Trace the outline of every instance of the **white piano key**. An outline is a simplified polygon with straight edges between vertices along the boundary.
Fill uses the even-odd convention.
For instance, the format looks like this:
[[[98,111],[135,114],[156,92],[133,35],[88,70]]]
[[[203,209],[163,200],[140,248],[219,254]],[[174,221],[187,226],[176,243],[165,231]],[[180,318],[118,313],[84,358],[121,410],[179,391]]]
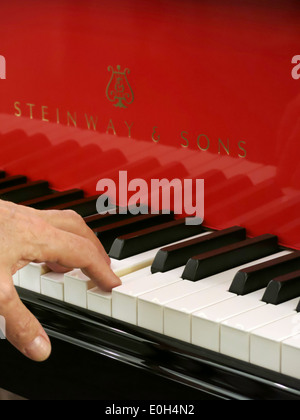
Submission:
[[[193,312],[197,312],[209,306],[216,304],[225,300],[234,298],[237,295],[227,292],[235,275],[239,270],[248,267],[274,259],[290,253],[290,251],[283,251],[234,268],[207,278],[199,281],[202,285],[211,285],[210,289],[200,291],[194,295],[190,295],[165,305],[164,314],[164,333],[174,338],[190,342],[191,340],[191,316]]]
[[[248,263],[240,267],[229,270],[221,275],[217,275],[195,282],[182,281],[180,284],[172,284],[140,296],[138,298],[138,325],[145,328],[158,332],[163,333],[164,329],[163,327],[164,307],[166,305],[172,301],[193,293],[227,282],[224,289],[228,289],[237,270],[243,268],[241,267],[252,265]],[[257,297],[254,304],[253,299],[249,305],[249,310],[264,303],[256,302],[260,300]],[[262,298],[262,292],[257,294]],[[278,253],[277,256],[282,256],[282,253]],[[235,311],[232,316],[237,314]],[[256,296],[255,294],[251,294],[252,296]],[[266,257],[269,259],[272,257]],[[184,267],[182,267],[183,272]],[[252,263],[256,264],[257,262]]]
[[[151,267],[149,266],[142,269],[128,274],[121,277],[122,284],[129,282],[129,281],[141,279],[143,278],[151,275]]]
[[[289,316],[252,331],[250,337],[250,362],[256,365],[275,371],[280,372],[281,368],[281,345],[283,341],[299,333],[300,331],[300,313],[295,312]],[[294,300],[294,308],[296,308],[299,298]]]
[[[64,275],[64,300],[67,302],[80,307],[87,308],[87,291],[95,287],[95,286],[91,279],[84,274],[82,272],[80,269],[76,269]]]
[[[179,281],[174,284],[169,285],[141,295],[138,298],[138,325],[142,327],[150,329],[150,330],[162,333],[164,330],[164,307],[173,301],[195,293],[201,290],[207,289],[227,282],[223,289],[227,290],[232,280],[232,269],[227,274],[222,276],[218,275],[214,276],[195,282],[179,279]],[[178,274],[182,273],[184,269],[184,265],[183,267],[176,269]]]
[[[41,292],[42,294],[59,300],[64,301],[64,275],[65,274],[61,273],[50,272],[46,274],[41,276]]]
[[[48,267],[45,263],[29,263],[28,265],[19,270],[19,280],[20,286],[29,290],[39,293],[41,293],[41,276],[51,270]]]
[[[202,280],[197,282],[185,282],[182,280],[180,284],[172,284],[140,296],[138,298],[138,325],[151,330],[162,333],[164,330],[163,326],[164,306],[171,302],[184,296],[202,290],[224,283],[224,290],[228,289],[237,270],[258,263],[257,261],[255,262],[246,264],[235,268],[214,276]],[[284,255],[291,252],[289,251],[284,251],[262,259],[258,262],[263,262]],[[182,287],[182,292],[180,295],[180,287]],[[184,270],[183,266],[180,270]],[[255,307],[253,303],[251,307]]]
[[[20,285],[19,278],[19,271],[18,271],[12,276],[13,280],[13,284],[16,286],[19,286]]]
[[[164,334],[184,341],[191,342],[191,314],[196,311],[207,306],[209,306],[227,299],[233,298],[235,295],[225,290],[225,288],[221,285],[210,288],[192,294],[174,301],[165,305],[164,314]]]
[[[163,246],[157,248],[129,257],[122,260],[118,260],[111,258],[111,267],[115,274],[120,277],[124,276],[130,273],[144,268],[148,266],[151,266],[157,253]],[[178,241],[166,245],[164,246],[169,246],[174,245],[179,243],[183,243],[186,241],[204,236],[209,234],[212,232],[206,232],[196,235],[189,238],[184,238],[186,239]]]
[[[112,292],[112,317],[137,325],[137,307],[138,297],[143,294],[162,287],[166,285],[174,283],[181,280],[182,268],[163,273],[156,273],[141,279],[135,280],[129,283],[114,288]]]
[[[281,373],[295,378],[300,380],[300,333],[294,336],[282,342],[281,368]]]
[[[97,287],[96,287],[87,291],[87,308],[92,311],[99,313],[106,316],[111,316],[111,306],[112,294],[108,292],[103,291]]]
[[[137,325],[156,332],[163,333],[163,323],[164,305],[180,297],[184,296],[193,292],[197,284],[189,281],[183,280],[144,294],[138,297],[138,320]]]
[[[221,323],[220,342],[220,353],[242,360],[249,362],[250,360],[250,335],[252,331],[280,319],[293,314],[295,306],[289,302],[286,302],[277,306],[268,304],[231,318]]]
[[[108,316],[112,317],[112,293],[103,292],[100,288],[96,287],[87,291],[87,308],[95,312]],[[129,282],[137,279],[141,279],[151,274],[150,267],[145,268],[137,271],[122,277],[121,278],[122,284],[129,283]]]
[[[260,306],[267,305],[261,301],[265,288],[263,291],[255,292],[245,296],[239,296],[205,308],[192,314],[192,336],[191,343],[217,352],[220,352],[220,323],[230,318],[238,315]]]

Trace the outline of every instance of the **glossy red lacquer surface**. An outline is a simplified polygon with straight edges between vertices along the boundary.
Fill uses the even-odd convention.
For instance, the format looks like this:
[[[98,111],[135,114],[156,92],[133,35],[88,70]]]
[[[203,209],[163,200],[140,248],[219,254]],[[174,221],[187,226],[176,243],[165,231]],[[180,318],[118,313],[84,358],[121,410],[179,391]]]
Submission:
[[[57,190],[81,185],[88,194],[95,194],[96,181],[103,177],[118,180],[119,170],[128,170],[129,178],[205,178],[205,224],[216,229],[236,224],[246,226],[249,234],[276,233],[282,244],[300,249],[300,169],[298,163],[300,148],[300,81],[292,78],[292,58],[300,52],[300,6],[298,1],[271,1],[113,0],[57,1],[11,0],[0,4],[0,54],[6,58],[6,80],[0,80],[0,166],[12,174],[25,173],[33,179],[47,178]],[[119,64],[120,72],[129,69],[119,85],[116,76],[111,76]],[[119,89],[118,100],[112,90]]]

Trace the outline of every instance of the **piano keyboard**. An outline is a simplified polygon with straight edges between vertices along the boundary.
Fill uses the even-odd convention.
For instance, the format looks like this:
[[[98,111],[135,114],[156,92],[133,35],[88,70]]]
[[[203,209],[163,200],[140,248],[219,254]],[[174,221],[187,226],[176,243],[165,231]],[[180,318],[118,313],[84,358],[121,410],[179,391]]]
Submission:
[[[63,193],[51,190],[46,181],[28,182],[25,177],[20,177],[21,184],[6,188],[5,177],[1,181],[5,187],[0,190],[0,198],[39,208],[72,208],[82,214],[99,238],[104,234],[106,249],[111,257],[111,268],[122,279],[122,284],[110,293],[105,293],[95,286],[78,268],[64,274],[51,272],[45,264],[31,263],[17,272],[13,278],[21,297],[30,300],[28,293],[40,295],[44,303],[48,298],[51,305],[63,306],[69,311],[83,309],[88,316],[106,319],[166,337],[202,349],[210,351],[293,378],[296,389],[300,390],[300,340],[299,288],[300,252],[279,247],[275,235],[264,235],[254,238],[247,238],[245,229],[235,226],[216,233],[202,226],[186,226],[183,220],[174,220],[172,215],[161,215],[155,218],[127,215],[96,215],[94,210],[95,198],[84,198],[83,192],[76,191],[76,198],[68,191]],[[147,228],[143,218],[151,222]],[[270,295],[275,303],[269,303]],[[118,227],[123,234],[118,236]]]

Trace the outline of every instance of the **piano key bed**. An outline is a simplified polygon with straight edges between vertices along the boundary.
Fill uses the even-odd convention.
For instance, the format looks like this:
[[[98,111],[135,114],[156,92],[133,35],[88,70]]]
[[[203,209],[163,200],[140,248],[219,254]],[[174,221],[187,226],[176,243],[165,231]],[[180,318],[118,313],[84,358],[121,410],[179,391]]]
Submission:
[[[216,232],[201,226],[186,226],[184,220],[174,220],[173,215],[139,216],[113,214],[109,215],[95,215],[96,197],[85,197],[81,190],[61,192],[53,191],[45,181],[28,182],[25,177],[17,177],[21,184],[7,184],[10,178],[1,173],[0,198],[39,208],[71,208],[80,213],[104,245],[112,260],[112,268],[122,280],[122,284],[110,293],[103,293],[78,269],[62,274],[50,272],[45,264],[32,263],[15,274],[13,280],[23,303],[35,314],[47,331],[53,343],[53,354],[48,361],[40,365],[25,359],[5,341],[1,341],[1,359],[5,360],[0,379],[0,386],[28,398],[115,398],[126,399],[129,395],[147,399],[213,398],[236,399],[300,399],[300,321],[299,288],[300,252],[280,247],[275,235],[264,235],[249,239],[244,228],[236,226]],[[28,375],[32,379],[28,385]]]

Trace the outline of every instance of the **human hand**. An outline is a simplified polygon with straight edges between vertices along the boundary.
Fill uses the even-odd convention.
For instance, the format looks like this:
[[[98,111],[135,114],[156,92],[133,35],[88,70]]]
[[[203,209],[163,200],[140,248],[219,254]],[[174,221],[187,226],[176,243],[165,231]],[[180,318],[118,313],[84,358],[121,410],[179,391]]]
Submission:
[[[47,262],[48,267],[57,271],[69,271],[74,268],[79,268],[94,281],[95,285],[106,291],[111,291],[113,287],[120,285],[121,281],[110,268],[109,258],[100,242],[78,214],[70,210],[60,211],[42,211],[0,200],[0,315],[4,317],[6,326],[6,337],[10,342],[14,346],[26,356],[35,361],[45,361],[51,353],[51,343],[45,331],[38,321],[22,303],[13,284],[12,276],[15,272],[31,262]]]

